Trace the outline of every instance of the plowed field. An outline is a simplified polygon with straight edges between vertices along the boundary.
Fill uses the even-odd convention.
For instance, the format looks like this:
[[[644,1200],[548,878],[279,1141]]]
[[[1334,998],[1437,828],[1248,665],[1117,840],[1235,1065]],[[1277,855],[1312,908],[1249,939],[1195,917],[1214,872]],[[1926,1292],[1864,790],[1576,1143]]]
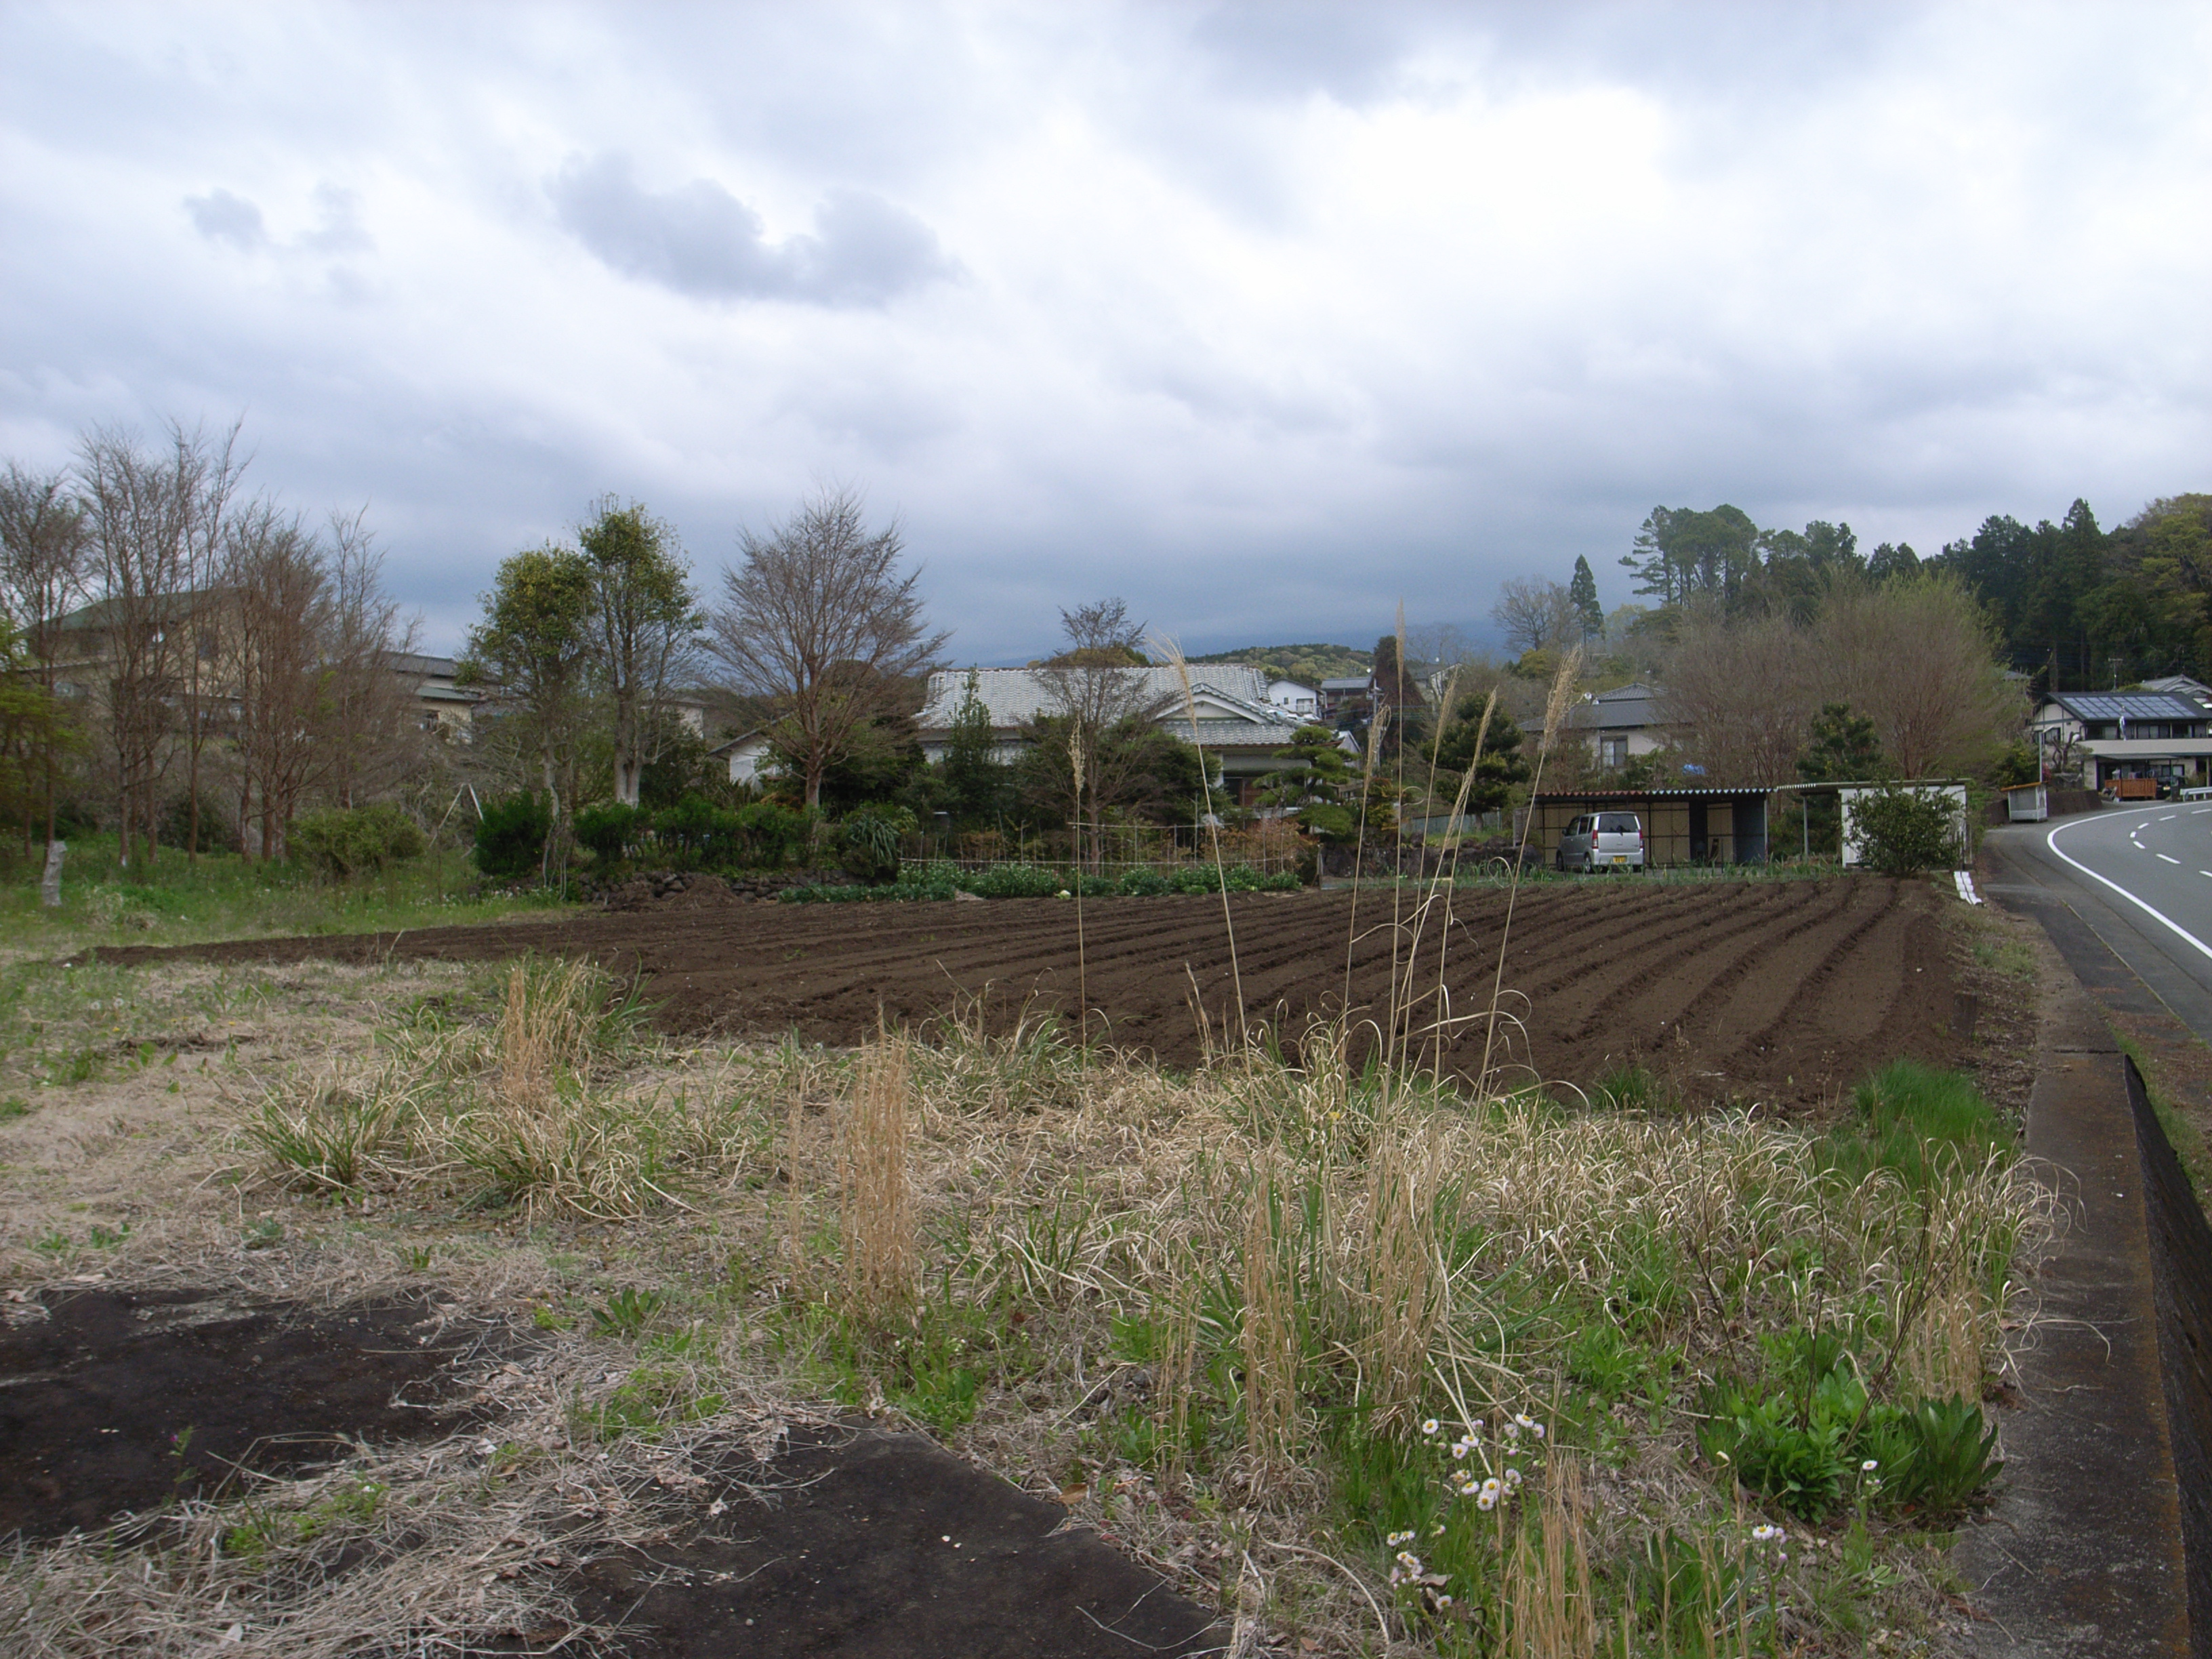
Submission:
[[[1966,1051],[1951,1035],[1956,985],[1931,886],[1856,875],[1819,880],[1658,885],[1625,877],[1530,886],[1519,897],[1504,967],[1500,1045],[1518,1075],[1587,1085],[1617,1066],[1644,1064],[1690,1100],[1750,1098],[1800,1109],[1830,1103],[1875,1066],[1900,1055],[1955,1065]],[[1076,906],[1066,901],[819,905],[679,900],[665,907],[544,922],[185,947],[179,953],[218,960],[495,958],[528,950],[587,955],[621,972],[641,974],[665,1024],[675,1031],[798,1035],[834,1045],[860,1041],[879,1018],[918,1024],[980,995],[994,1025],[1010,1026],[1027,1009],[1056,1011],[1071,1028],[1087,1003],[1092,1033],[1182,1067],[1201,1060],[1199,1006],[1217,1031],[1235,1015],[1231,963],[1218,897],[1171,896],[1086,902],[1079,962]],[[1394,928],[1391,896],[1370,890],[1357,900],[1347,891],[1236,896],[1231,902],[1245,1010],[1289,1037],[1346,1005],[1359,1013],[1382,1003],[1407,932]],[[1502,890],[1458,895],[1441,975],[1456,1016],[1487,1009],[1507,901]],[[1480,1023],[1460,1028],[1446,1057],[1463,1075],[1480,1068],[1484,1037]],[[1441,914],[1421,936],[1415,990],[1434,995]],[[150,946],[103,951],[122,963],[173,954]]]

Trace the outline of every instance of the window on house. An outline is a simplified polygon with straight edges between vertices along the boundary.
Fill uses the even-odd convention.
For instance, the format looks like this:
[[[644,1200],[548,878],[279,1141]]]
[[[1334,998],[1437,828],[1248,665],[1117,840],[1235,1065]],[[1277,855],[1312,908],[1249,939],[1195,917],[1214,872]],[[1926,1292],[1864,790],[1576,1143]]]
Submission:
[[[1625,766],[1627,757],[1627,739],[1624,737],[1609,737],[1600,739],[1600,764],[1611,769],[1618,769]]]

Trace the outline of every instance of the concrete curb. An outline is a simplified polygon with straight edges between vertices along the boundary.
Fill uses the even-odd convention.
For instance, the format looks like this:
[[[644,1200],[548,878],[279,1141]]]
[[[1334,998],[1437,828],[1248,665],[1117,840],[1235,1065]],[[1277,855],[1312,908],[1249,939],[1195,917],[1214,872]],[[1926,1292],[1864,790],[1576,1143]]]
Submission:
[[[2074,974],[2046,1005],[2027,1131],[2027,1150],[2062,1180],[2071,1227],[2037,1267],[2040,1321],[2036,1345],[2021,1358],[2021,1407],[2002,1413],[2005,1489],[1986,1520],[1962,1533],[1954,1560],[1974,1589],[1977,1621],[1966,1645],[1977,1656],[2172,1656],[2172,1659],[2212,1659],[2212,1496],[2205,1461],[2212,1429],[2212,1365],[2203,1340],[2212,1320],[2212,1237],[2141,1085],[2086,988],[2116,999],[2151,997],[2057,895],[2037,884],[1992,897],[2038,920]]]
[[[2039,1267],[2039,1340],[2020,1362],[2024,1403],[2003,1415],[2004,1489],[1988,1518],[1962,1534],[1954,1559],[1975,1591],[1978,1620],[1969,1649],[1980,1656],[2191,1656],[2179,1505],[2161,1373],[2156,1300],[2142,1167],[2120,1054],[2085,994],[2069,987],[2047,1024],[2027,1126],[2028,1153],[2071,1175],[2071,1228]]]

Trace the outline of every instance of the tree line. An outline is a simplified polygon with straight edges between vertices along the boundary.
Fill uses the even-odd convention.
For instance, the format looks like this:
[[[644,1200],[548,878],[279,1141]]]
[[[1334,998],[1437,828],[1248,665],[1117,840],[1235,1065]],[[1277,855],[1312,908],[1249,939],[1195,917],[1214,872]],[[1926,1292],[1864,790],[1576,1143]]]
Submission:
[[[25,848],[79,824],[111,823],[125,863],[150,860],[164,843],[194,855],[216,843],[264,859],[283,855],[289,828],[312,801],[349,806],[386,791],[413,766],[403,696],[389,663],[413,641],[382,583],[382,558],[361,514],[333,513],[319,526],[268,493],[249,493],[237,427],[215,433],[173,422],[155,442],[125,427],[96,427],[81,436],[69,467],[46,472],[9,463],[0,489],[0,807],[19,823]]]

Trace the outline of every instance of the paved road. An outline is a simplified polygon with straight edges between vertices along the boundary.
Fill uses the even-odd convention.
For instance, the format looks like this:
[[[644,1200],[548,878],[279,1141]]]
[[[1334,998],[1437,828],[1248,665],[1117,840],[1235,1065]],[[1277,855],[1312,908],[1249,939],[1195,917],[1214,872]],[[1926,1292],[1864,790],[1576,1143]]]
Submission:
[[[1990,896],[2038,911],[2077,970],[2083,965],[2062,934],[2069,928],[2085,928],[2130,970],[2145,989],[2201,1039],[2212,1042],[2212,804],[2164,803],[2104,810],[2041,824],[2001,826],[1987,833]]]

